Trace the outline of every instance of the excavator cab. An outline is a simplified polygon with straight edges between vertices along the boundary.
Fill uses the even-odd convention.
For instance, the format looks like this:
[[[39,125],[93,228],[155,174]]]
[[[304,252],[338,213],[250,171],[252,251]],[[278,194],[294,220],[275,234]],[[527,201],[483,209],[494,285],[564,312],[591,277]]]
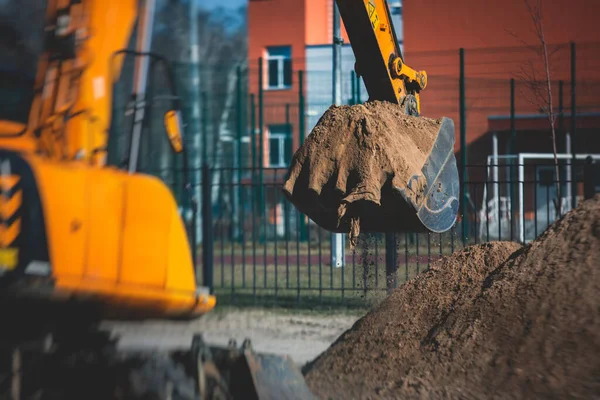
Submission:
[[[76,303],[100,318],[146,319],[194,318],[212,310],[216,302],[215,296],[202,286],[196,268],[195,236],[196,204],[189,178],[187,154],[182,134],[181,101],[177,94],[173,73],[167,59],[149,51],[155,2],[143,0],[95,1],[38,1],[22,4],[18,1],[8,1],[0,11],[1,57],[0,170],[0,297],[9,301],[24,299],[37,305],[31,308],[31,315],[46,316],[49,303],[59,313],[65,304]]]

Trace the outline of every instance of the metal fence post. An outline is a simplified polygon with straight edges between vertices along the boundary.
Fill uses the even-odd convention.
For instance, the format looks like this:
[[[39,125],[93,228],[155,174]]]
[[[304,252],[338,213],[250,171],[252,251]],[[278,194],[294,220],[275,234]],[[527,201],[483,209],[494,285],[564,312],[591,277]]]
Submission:
[[[518,220],[515,218],[516,208],[516,189],[519,184],[515,172],[515,167],[518,168],[517,163],[513,158],[510,162],[510,199],[511,213],[510,230],[511,240],[513,240],[514,236],[515,221]],[[510,129],[511,133],[509,146],[511,155],[516,155],[516,139],[515,116],[515,80],[514,78],[510,80]]]
[[[341,45],[343,42],[341,35],[340,12],[336,2],[333,2],[333,26],[332,49],[332,91],[333,103],[338,106],[341,106],[343,102],[342,97],[342,74]],[[331,233],[331,264],[336,267],[344,267],[345,263],[345,235],[337,233]]]
[[[392,290],[396,287],[396,274],[398,266],[397,247],[397,234],[394,232],[389,232],[385,234],[385,241],[386,253],[385,257],[386,263],[386,275],[387,293],[391,294]]]
[[[357,74],[355,74],[356,86],[356,104],[360,104],[361,102],[361,79],[359,75]]]
[[[238,204],[237,210],[240,216],[240,221],[241,229],[238,225],[239,233],[238,240],[242,243],[244,243],[245,233],[243,217],[243,212],[240,211],[244,206],[241,201],[242,197],[242,191],[243,189],[241,184],[242,180],[242,149],[243,123],[243,105],[242,82],[242,70],[240,65],[237,69],[236,106],[237,126],[237,158],[237,163],[234,163],[234,168],[237,167],[237,201],[233,203]]]
[[[211,178],[210,169],[207,163],[205,162],[202,168],[202,225],[203,239],[202,243],[203,251],[202,257],[203,271],[203,286],[208,287],[211,294],[214,293],[214,276],[213,253],[213,239],[212,218],[211,195]]]
[[[201,105],[201,138],[198,139],[201,140],[201,151],[202,155],[201,160],[203,164],[209,165],[208,156],[208,138],[209,124],[210,122],[209,117],[208,97],[206,91],[202,91],[200,95]],[[197,177],[202,174],[201,167],[200,170],[197,167],[194,171],[194,175]],[[202,193],[198,193],[196,197],[202,199],[201,207],[204,207],[204,198]],[[204,218],[201,212],[201,224],[200,228],[202,229]],[[200,240],[204,243],[204,237],[201,229],[201,236]],[[198,189],[197,187],[193,187],[195,193]],[[209,196],[209,204],[211,204],[210,195]]]
[[[356,80],[355,76],[356,74],[354,70],[350,71],[351,93],[350,105],[354,105],[357,104],[356,99]]]
[[[298,96],[299,105],[298,109],[299,117],[299,143],[300,147],[303,143],[305,138],[305,119],[304,78],[304,71],[300,70],[298,72],[298,89],[299,93]],[[299,222],[299,237],[300,241],[306,241],[306,225],[304,215],[298,212]]]
[[[571,44],[571,130],[570,135],[572,156],[571,167],[571,185],[572,207],[574,209],[577,205],[577,188],[576,175],[577,177],[576,168],[576,123],[577,119],[576,114],[576,45],[573,41]]]
[[[305,110],[304,87],[304,71],[300,70],[298,71],[299,91],[299,144],[302,145],[304,141],[305,137]]]
[[[464,48],[459,48],[459,67],[460,71],[459,84],[459,95],[460,117],[460,141],[462,178],[461,193],[461,203],[462,239],[463,244],[465,246],[468,234],[467,213],[467,193],[466,189],[467,173],[467,169],[466,165],[467,161],[466,126],[466,109],[465,86],[464,50]]]
[[[588,156],[584,165],[584,171],[583,175],[584,185],[584,199],[589,200],[595,196],[594,171],[594,162],[591,156]]]
[[[256,156],[256,145],[257,147],[256,138],[256,103],[255,94],[250,94],[250,113],[251,111],[250,119],[251,119],[250,123],[251,127],[250,132],[251,158],[251,180],[252,182],[251,193],[253,193],[254,199],[252,202],[253,208],[253,214],[257,213],[256,212],[256,202],[257,196],[256,167],[257,163]]]
[[[564,134],[564,100],[563,96],[564,90],[564,84],[563,80],[559,80],[559,96],[558,121],[559,131],[563,136]]]
[[[263,70],[263,58],[259,56],[258,63],[258,116],[259,138],[259,150],[258,165],[259,171],[258,194],[258,206],[259,224],[266,224],[264,212],[265,207],[264,200],[264,145],[265,145],[264,138],[264,105]]]
[[[209,120],[208,109],[207,95],[205,91],[201,92],[202,116],[202,160],[203,164],[208,164],[208,124]]]
[[[285,109],[285,119],[287,134],[289,139],[286,150],[290,157],[293,153],[293,141],[292,139],[293,135],[293,131],[290,118],[290,105],[291,104],[287,103]],[[289,201],[285,200],[283,201],[284,215],[284,233],[286,242],[290,241],[290,232],[291,228],[290,219],[291,214]],[[288,163],[292,160],[287,160]]]

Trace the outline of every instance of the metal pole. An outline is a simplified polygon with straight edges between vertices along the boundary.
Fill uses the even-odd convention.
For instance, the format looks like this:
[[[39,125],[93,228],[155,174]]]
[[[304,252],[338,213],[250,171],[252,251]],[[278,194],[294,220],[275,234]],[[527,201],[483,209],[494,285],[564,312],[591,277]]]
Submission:
[[[287,144],[286,153],[290,155],[294,154],[293,153],[293,141],[292,139],[293,135],[293,131],[290,118],[290,104],[287,102],[285,110],[285,119],[287,134],[289,139]],[[284,223],[285,237],[286,243],[290,241],[291,234],[290,213],[290,204],[288,200],[284,200],[283,204],[284,212]],[[286,160],[286,162],[290,162],[292,160]]]
[[[303,143],[305,138],[305,118],[304,79],[304,71],[300,70],[298,72],[298,89],[299,91],[298,96],[299,106],[298,110],[299,118],[299,122],[298,126],[299,132],[299,143],[300,147]],[[305,217],[302,213],[297,213],[298,217],[299,241],[306,241]]]
[[[361,79],[359,75],[357,74],[355,75],[356,81],[356,104],[360,104],[361,102]]]
[[[256,102],[254,94],[250,94],[250,134],[251,156],[251,169],[253,188],[255,185],[256,155]]]
[[[201,141],[205,139],[200,138],[201,99],[200,90],[200,74],[198,32],[198,7],[196,1],[189,1],[189,42],[190,50],[189,69],[190,85],[189,89],[190,99],[189,127],[188,132],[190,133],[187,145],[190,150],[189,154],[190,166],[193,172],[190,181],[196,198],[202,198],[198,181],[200,170],[204,159],[201,159],[201,154],[204,150],[201,147]],[[202,233],[201,224],[197,225],[197,235],[202,242]],[[196,242],[191,245],[196,246]]]
[[[304,85],[304,71],[300,70],[299,72],[298,70],[299,100],[299,144],[302,145],[305,139],[305,108]]]
[[[202,119],[202,158],[201,156],[202,163],[207,165],[209,164],[208,155],[208,129],[209,121],[208,108],[207,93],[202,91],[201,95]]]
[[[353,105],[357,104],[356,97],[356,84],[355,71],[351,70],[353,71],[350,71],[351,91],[351,105]]]
[[[559,93],[558,126],[559,137],[566,137],[564,125],[564,84],[563,80],[559,80]],[[564,207],[564,199],[568,198],[570,191],[570,187],[565,187],[567,192],[563,191],[563,187],[560,182],[558,183],[562,186],[560,190],[562,199],[561,200],[561,207],[565,208]],[[567,152],[566,147],[566,141],[564,142],[560,141],[558,145],[560,154]],[[570,170],[565,172],[565,181],[570,180]],[[563,164],[565,167],[569,162],[567,159],[566,163],[559,159],[559,164],[562,168]],[[569,185],[566,182],[565,185]],[[565,146],[564,148],[561,146]]]
[[[465,87],[464,49],[465,48],[460,48],[459,53],[459,67],[460,71],[459,86],[460,127],[460,140],[462,177],[461,194],[462,237],[463,245],[467,244],[466,243],[468,233],[467,214],[467,194],[465,181],[467,181],[467,169],[466,165],[467,161],[466,126],[466,110]]]
[[[333,1],[333,27],[332,50],[332,83],[333,101],[335,105],[342,105],[341,84],[341,42],[342,44],[340,21],[340,13],[336,1]],[[331,236],[331,264],[336,267],[343,267],[345,256],[345,235],[333,233]]]
[[[134,114],[134,122],[130,146],[129,162],[128,169],[129,173],[135,172],[137,168],[140,148],[142,130],[146,105],[144,103],[146,91],[149,63],[148,57],[141,56],[135,59],[134,85],[133,92],[133,97],[135,101]],[[139,25],[136,47],[137,52],[146,52],[150,50],[152,37],[155,2],[154,0],[145,0],[140,14]]]
[[[201,149],[202,156],[196,155],[197,157],[201,159],[202,166],[208,167],[209,163],[208,156],[208,142],[209,120],[208,104],[206,91],[200,92],[201,120]],[[204,243],[204,232],[202,228],[204,223],[203,220],[205,214],[200,213],[201,220],[197,227],[201,228],[198,236],[201,242]],[[193,170],[194,171],[193,175],[196,176],[202,173],[202,168],[198,168]],[[204,203],[205,198],[204,194],[200,194],[201,202],[200,207],[204,207]],[[211,206],[212,202],[210,195],[207,198]],[[200,185],[196,184],[193,190],[197,190]]]
[[[516,140],[515,117],[515,79],[510,79],[510,118],[511,142],[511,154],[516,154]]]
[[[569,195],[572,191],[572,185],[573,187],[572,178],[572,173],[573,165],[570,159],[565,160],[566,167],[565,176],[569,177],[566,183],[566,191],[567,195],[565,197]],[[567,155],[572,153],[571,137],[570,133],[566,133],[565,138],[565,152]]]
[[[510,145],[510,155],[516,155],[516,139],[515,116],[515,79],[510,79],[510,128],[511,132]],[[511,240],[512,240],[514,228],[516,221],[515,214],[516,216],[516,200],[517,180],[515,174],[515,160],[511,158],[510,167],[510,194],[511,216]]]
[[[519,154],[518,159],[518,184],[519,206],[519,239],[520,243],[525,244],[524,218],[524,195],[523,191],[524,173],[524,158],[522,154]]]
[[[587,200],[592,199],[595,195],[596,192],[594,182],[594,163],[592,157],[588,156],[585,163],[584,168],[583,176],[584,184],[584,199]]]
[[[200,129],[200,75],[198,33],[198,23],[197,19],[198,13],[196,1],[189,1],[189,18],[190,28],[189,32],[190,54],[190,93],[191,97],[190,101],[191,111],[189,120],[190,126],[190,131],[195,133],[191,135],[192,142],[190,146],[192,150],[192,168],[199,169],[203,162],[200,158],[201,151],[200,148],[200,139],[198,133]]]
[[[233,143],[237,145],[236,160],[234,164],[234,168],[237,168],[237,174],[236,178],[237,188],[237,198],[234,202],[235,206],[235,210],[239,213],[241,207],[245,206],[241,204],[242,194],[242,187],[241,183],[242,177],[242,147],[243,125],[243,104],[242,81],[242,67],[238,65],[237,70],[236,103],[237,125],[237,140]],[[241,221],[242,230],[239,223],[235,228],[235,234],[243,243],[244,239],[244,232],[243,225],[244,221]]]
[[[203,271],[203,286],[207,287],[212,295],[214,290],[213,269],[213,236],[212,221],[211,198],[211,176],[210,169],[207,163],[205,162],[202,168],[202,221],[203,239],[202,243],[203,251],[202,257]]]
[[[333,27],[332,50],[332,91],[334,104],[341,105],[342,101],[341,94],[341,48],[342,40],[341,36],[340,17],[339,10],[336,1],[332,2],[334,7],[333,14]]]
[[[493,197],[496,204],[498,205],[500,204],[499,199],[499,170],[498,165],[499,161],[498,152],[498,137],[495,132],[493,135],[493,162],[494,166],[492,167],[493,175],[493,189],[494,193]]]
[[[564,83],[561,79],[559,82],[559,101],[558,120],[559,132],[564,135],[564,102],[563,95],[564,91],[563,89]]]
[[[577,197],[576,167],[575,163],[576,159],[576,123],[577,119],[576,114],[576,46],[573,41],[571,44],[571,133],[570,131],[571,139],[572,163],[571,170],[571,185],[572,207],[573,208],[577,207],[577,202],[576,195]]]
[[[264,172],[264,112],[263,67],[263,58],[259,56],[258,63],[258,69],[259,73],[258,80],[258,118],[259,140],[259,150],[258,165],[259,171],[258,194],[258,205],[259,209],[258,211],[260,224],[266,223],[264,219],[263,186]]]

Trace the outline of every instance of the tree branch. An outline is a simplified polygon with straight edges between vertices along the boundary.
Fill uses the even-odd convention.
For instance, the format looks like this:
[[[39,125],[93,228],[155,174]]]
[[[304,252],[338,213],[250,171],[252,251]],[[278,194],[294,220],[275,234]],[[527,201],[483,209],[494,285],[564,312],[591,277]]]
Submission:
[[[546,115],[550,126],[553,149],[556,180],[556,188],[557,198],[554,205],[555,205],[557,215],[561,215],[562,205],[561,207],[562,195],[560,189],[560,174],[557,152],[555,121],[556,120],[554,112],[551,73],[551,58],[561,48],[557,46],[552,52],[548,52],[548,46],[546,41],[543,20],[543,13],[541,0],[537,0],[535,4],[528,0],[523,0],[528,13],[531,19],[534,32],[540,46],[534,46],[533,50],[543,64],[543,78],[539,80],[534,62],[531,60],[526,61],[520,68],[520,74],[516,74],[521,82],[529,91],[534,98],[529,98],[526,94],[521,91],[523,97],[536,106]],[[511,36],[524,43],[524,41],[516,35],[511,32]],[[532,49],[532,46],[525,44],[528,48]]]

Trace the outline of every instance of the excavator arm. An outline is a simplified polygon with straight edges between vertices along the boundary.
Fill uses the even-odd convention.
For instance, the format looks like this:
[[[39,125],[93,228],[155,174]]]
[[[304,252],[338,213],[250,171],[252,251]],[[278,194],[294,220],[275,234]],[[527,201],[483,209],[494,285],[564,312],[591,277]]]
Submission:
[[[388,4],[386,0],[336,0],[343,21],[351,43],[356,58],[355,71],[363,80],[369,94],[369,100],[381,100],[399,104],[405,107],[407,114],[414,115],[420,114],[420,105],[419,92],[427,86],[427,75],[425,71],[415,70],[406,65],[397,39]]]
[[[332,232],[350,233],[350,243],[355,244],[359,232],[445,232],[453,226],[457,216],[459,183],[454,153],[454,123],[448,118],[431,119],[421,116],[420,93],[427,85],[427,74],[406,65],[396,37],[388,4],[385,0],[335,0],[345,27],[356,59],[355,71],[363,80],[369,95],[367,103],[350,106],[331,106],[321,118],[293,158],[282,191],[299,211],[305,214],[321,227]]]

